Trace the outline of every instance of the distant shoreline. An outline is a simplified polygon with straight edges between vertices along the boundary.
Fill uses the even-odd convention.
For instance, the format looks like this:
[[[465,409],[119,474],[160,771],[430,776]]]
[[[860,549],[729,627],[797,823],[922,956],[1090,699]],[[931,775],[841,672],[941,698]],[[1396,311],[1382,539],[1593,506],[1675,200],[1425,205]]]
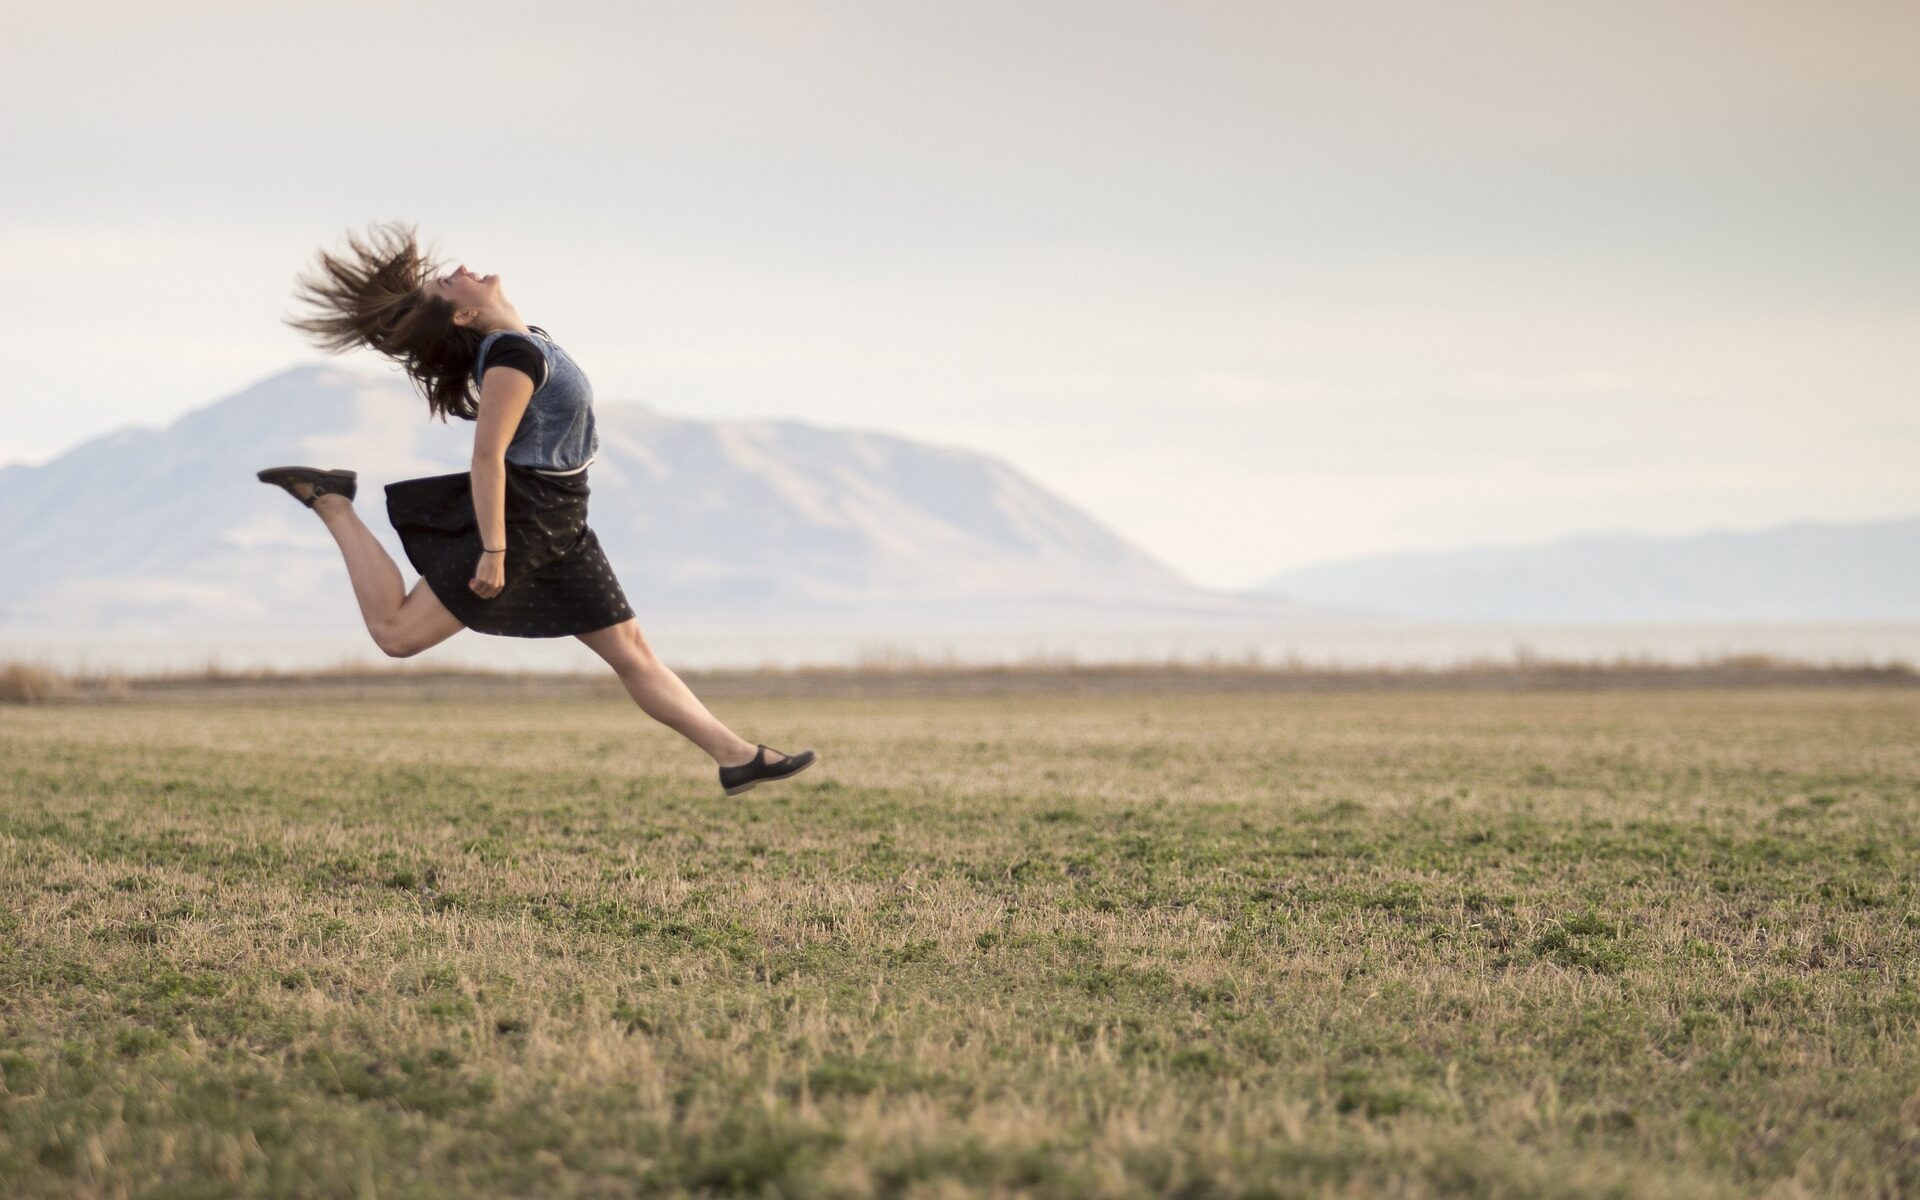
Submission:
[[[1666,664],[1633,660],[1489,662],[1434,668],[1330,668],[1281,665],[1039,662],[991,666],[930,663],[678,671],[696,692],[712,697],[887,696],[1118,692],[1584,691],[1846,687],[1907,688],[1920,686],[1920,676],[1910,664],[1842,665],[1797,662],[1747,654],[1692,664]],[[0,703],[81,703],[149,700],[427,698],[476,699],[530,696],[624,696],[620,682],[609,673],[494,670],[443,666],[346,666],[308,670],[206,668],[194,671],[66,674],[31,664],[0,662]]]

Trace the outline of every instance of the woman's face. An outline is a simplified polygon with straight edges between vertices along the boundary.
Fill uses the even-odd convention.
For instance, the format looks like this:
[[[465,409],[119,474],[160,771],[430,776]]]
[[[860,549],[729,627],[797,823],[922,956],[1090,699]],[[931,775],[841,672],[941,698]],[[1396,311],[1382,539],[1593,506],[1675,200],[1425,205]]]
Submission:
[[[465,325],[473,319],[473,310],[493,307],[501,295],[499,275],[477,276],[462,264],[457,269],[443,274],[425,283],[421,289],[428,295],[445,299],[455,306],[455,324]]]

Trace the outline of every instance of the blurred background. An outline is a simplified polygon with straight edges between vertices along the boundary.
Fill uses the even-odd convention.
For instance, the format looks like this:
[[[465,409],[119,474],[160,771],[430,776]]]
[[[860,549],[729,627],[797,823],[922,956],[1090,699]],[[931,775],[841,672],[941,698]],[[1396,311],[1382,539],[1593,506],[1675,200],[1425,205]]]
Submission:
[[[328,358],[287,327],[294,276],[351,230],[401,219],[447,262],[499,275],[521,315],[563,343],[593,379],[601,438],[591,516],[653,645],[678,666],[785,665],[908,657],[995,662],[1041,656],[1418,665],[1501,656],[1695,658],[1741,652],[1845,662],[1920,660],[1920,225],[1920,9],[1900,3],[991,3],[113,4],[11,3],[0,55],[0,351],[12,379],[0,401],[0,654],[77,669],[375,661],[341,562],[319,521],[253,471],[295,461],[361,472],[360,510],[413,578],[384,519],[384,482],[465,468],[472,427],[432,423],[399,369],[371,352]],[[422,656],[451,663],[597,668],[582,646],[462,634]]]

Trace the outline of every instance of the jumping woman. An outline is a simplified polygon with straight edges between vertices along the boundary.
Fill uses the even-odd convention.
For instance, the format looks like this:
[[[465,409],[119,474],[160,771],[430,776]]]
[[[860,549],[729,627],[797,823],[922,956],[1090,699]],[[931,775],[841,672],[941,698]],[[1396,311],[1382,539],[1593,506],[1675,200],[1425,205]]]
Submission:
[[[361,239],[349,233],[350,255],[321,254],[317,274],[297,280],[297,294],[321,311],[285,321],[335,354],[363,344],[400,363],[442,422],[448,414],[476,422],[470,471],[394,482],[385,486],[388,516],[421,580],[407,593],[399,569],[354,509],[355,471],[298,466],[271,467],[256,473],[315,511],[339,545],[368,631],[384,653],[397,657],[413,656],[464,629],[508,637],[576,637],[609,664],[644,713],[686,737],[716,761],[721,786],[729,796],[798,773],[816,761],[812,749],[792,756],[744,740],[718,720],[650,647],[587,519],[587,469],[598,448],[590,382],[578,364],[544,329],[524,323],[495,275],[477,276],[463,265],[449,272],[421,252],[412,228],[392,223]]]

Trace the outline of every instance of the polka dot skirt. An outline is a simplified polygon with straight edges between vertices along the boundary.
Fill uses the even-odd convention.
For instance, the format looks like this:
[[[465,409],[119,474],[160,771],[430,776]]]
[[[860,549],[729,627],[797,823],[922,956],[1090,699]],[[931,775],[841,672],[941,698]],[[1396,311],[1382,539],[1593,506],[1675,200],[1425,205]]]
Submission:
[[[499,594],[483,599],[468,586],[477,571],[482,548],[472,501],[470,472],[398,481],[386,486],[388,514],[410,562],[449,611],[476,632],[513,637],[561,637],[606,628],[635,616],[593,530],[587,524],[588,473],[551,477],[508,462],[505,494],[506,543],[505,586]]]

